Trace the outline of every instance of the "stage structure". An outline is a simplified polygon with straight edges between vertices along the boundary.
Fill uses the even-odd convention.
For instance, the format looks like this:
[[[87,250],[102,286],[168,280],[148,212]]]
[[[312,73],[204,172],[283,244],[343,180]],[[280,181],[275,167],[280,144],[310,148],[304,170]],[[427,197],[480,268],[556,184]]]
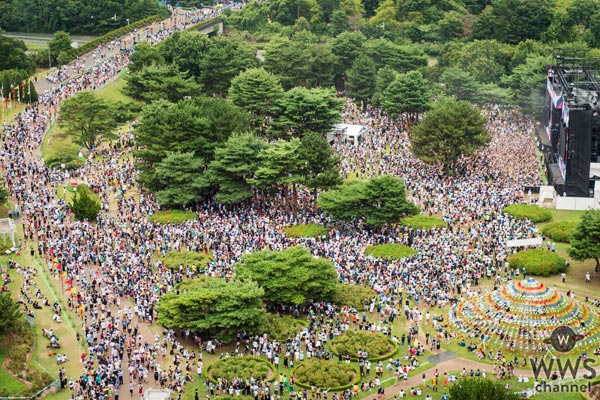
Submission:
[[[546,138],[540,137],[542,144],[546,144],[544,152],[548,169],[548,179],[561,196],[588,197],[593,196],[594,180],[600,178],[590,175],[591,164],[600,163],[600,67],[599,60],[589,61],[582,50],[572,50],[556,49],[556,65],[548,67],[546,99],[546,106],[543,112],[542,121]]]

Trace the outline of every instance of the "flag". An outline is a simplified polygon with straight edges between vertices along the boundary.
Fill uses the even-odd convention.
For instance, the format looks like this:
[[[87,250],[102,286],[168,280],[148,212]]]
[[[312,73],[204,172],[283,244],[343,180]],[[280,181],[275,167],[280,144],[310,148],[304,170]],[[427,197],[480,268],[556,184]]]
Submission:
[[[73,283],[72,278],[69,278],[64,281],[67,286],[66,291],[70,291],[72,289],[73,285]]]

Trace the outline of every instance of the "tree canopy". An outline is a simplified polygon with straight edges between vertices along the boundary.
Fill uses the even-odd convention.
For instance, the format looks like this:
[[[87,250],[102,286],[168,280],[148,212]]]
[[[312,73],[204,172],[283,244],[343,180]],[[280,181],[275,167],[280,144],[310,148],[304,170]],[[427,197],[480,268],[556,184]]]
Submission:
[[[16,320],[20,317],[19,306],[12,299],[9,292],[0,293],[0,338],[4,336],[11,328],[15,327]]]
[[[570,246],[568,250],[569,256],[576,260],[581,260],[594,259],[597,267],[600,267],[600,210],[586,210],[582,216],[580,222],[576,228],[572,233],[570,237]]]
[[[213,278],[195,280],[193,285],[187,284],[187,289],[178,294],[174,292],[164,295],[157,307],[159,323],[170,328],[188,328],[194,331],[202,332],[214,337],[228,341],[235,338],[236,333],[244,331],[250,333],[256,333],[259,329],[264,311],[262,303],[264,292],[255,282],[236,280],[228,283],[225,279]]]
[[[294,246],[278,252],[266,250],[244,255],[241,263],[236,264],[236,272],[238,279],[250,279],[256,282],[264,290],[265,300],[275,304],[294,305],[303,304],[309,300],[319,301],[332,299],[335,294],[338,280],[337,273],[331,261],[323,258],[313,257],[308,250],[300,246]]]
[[[412,127],[411,148],[414,154],[426,163],[442,162],[447,172],[452,172],[460,156],[472,154],[490,141],[490,134],[485,130],[486,119],[481,115],[481,111],[465,101],[461,101],[451,98],[444,98],[435,103],[430,111],[426,114],[421,123]]]
[[[337,219],[364,219],[367,224],[374,226],[381,226],[388,223],[398,223],[401,218],[418,213],[418,208],[406,199],[406,192],[404,183],[400,178],[388,175],[383,175],[364,181],[354,182],[343,185],[338,188],[321,193],[317,203],[323,210]]]

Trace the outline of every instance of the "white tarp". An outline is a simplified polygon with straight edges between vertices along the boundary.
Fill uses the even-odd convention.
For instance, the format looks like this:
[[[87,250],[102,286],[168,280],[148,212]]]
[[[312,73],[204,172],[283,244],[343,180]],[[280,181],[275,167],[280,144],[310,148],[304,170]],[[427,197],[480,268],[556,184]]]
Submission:
[[[522,239],[508,240],[507,243],[507,247],[528,247],[542,245],[543,241],[541,237],[537,237],[535,238]]]

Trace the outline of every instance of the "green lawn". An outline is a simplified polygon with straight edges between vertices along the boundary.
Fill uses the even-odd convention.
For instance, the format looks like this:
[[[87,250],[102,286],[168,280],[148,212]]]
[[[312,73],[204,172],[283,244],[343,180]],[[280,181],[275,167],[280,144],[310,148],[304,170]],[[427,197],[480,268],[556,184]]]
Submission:
[[[5,371],[4,368],[0,367],[0,396],[5,395],[16,396],[26,391],[27,388],[26,385],[14,378]],[[7,349],[0,347],[0,366],[2,366],[6,357],[7,353]]]
[[[417,251],[407,246],[400,244],[392,243],[378,245],[368,246],[365,250],[365,254],[378,258],[395,259],[400,259],[411,256],[417,253]]]
[[[315,224],[300,224],[283,228],[283,232],[292,237],[319,237],[324,235],[328,235],[329,230],[321,225]]]
[[[78,158],[79,149],[81,148],[72,135],[67,135],[66,133],[58,123],[54,123],[47,133],[42,143],[41,148],[42,154],[45,161],[50,159],[59,155],[67,155],[73,158]]]
[[[163,211],[158,211],[147,219],[152,222],[157,222],[163,224],[175,224],[197,219],[197,215],[193,212],[189,211],[177,210],[161,210]]]
[[[122,89],[126,86],[126,81],[123,79],[117,79],[117,80],[107,85],[100,89],[95,92],[99,97],[104,99],[111,103],[125,102],[123,103],[135,102],[134,99],[122,93]]]

